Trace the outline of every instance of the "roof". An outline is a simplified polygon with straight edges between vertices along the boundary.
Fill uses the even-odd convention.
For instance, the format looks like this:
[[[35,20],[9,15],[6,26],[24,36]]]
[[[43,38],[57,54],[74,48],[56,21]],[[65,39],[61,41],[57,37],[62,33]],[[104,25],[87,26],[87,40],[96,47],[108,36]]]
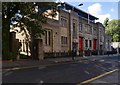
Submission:
[[[98,18],[86,12],[75,7],[65,2],[61,4],[68,10],[72,10],[78,13],[79,16],[86,18],[88,18],[88,14],[89,15],[89,19],[92,20],[97,20]]]

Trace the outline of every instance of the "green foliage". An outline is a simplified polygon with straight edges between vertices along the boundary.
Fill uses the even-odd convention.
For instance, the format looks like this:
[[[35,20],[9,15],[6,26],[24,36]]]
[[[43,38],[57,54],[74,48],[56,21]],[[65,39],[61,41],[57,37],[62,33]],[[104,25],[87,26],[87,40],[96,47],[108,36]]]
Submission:
[[[108,26],[106,28],[106,33],[111,36],[113,41],[116,42],[120,41],[120,28],[119,24],[120,20],[112,20],[108,22]]]
[[[104,20],[104,24],[105,28],[108,26],[109,18],[107,18]]]
[[[3,2],[2,5],[2,21],[3,19],[2,26],[3,27],[2,34],[2,39],[3,39],[2,41],[3,45],[2,50],[4,58],[6,56],[7,58],[11,56],[17,56],[18,50],[17,48],[16,51],[14,53],[10,53],[10,38],[9,40],[10,36],[10,30],[11,18],[15,16],[15,15],[18,11],[19,9],[22,16],[23,16],[21,20],[17,21],[19,23],[13,26],[17,27],[15,26],[22,28],[20,29],[24,29],[25,26],[29,32],[30,35],[32,40],[30,41],[34,42],[34,39],[37,37],[42,36],[40,35],[44,34],[44,30],[42,28],[42,24],[45,23],[43,24],[47,23],[47,17],[42,13],[46,12],[47,9],[51,9],[52,10],[51,14],[48,15],[51,15],[53,18],[56,14],[56,12],[57,4],[56,4],[53,2],[43,2],[45,3],[41,2],[36,3],[30,2],[13,2],[7,3],[9,2]],[[40,8],[41,11],[38,14],[35,10],[38,5],[42,6]],[[32,44],[33,46],[33,43]]]
[[[119,39],[119,35],[115,33],[113,36],[113,41],[117,41],[118,43]]]

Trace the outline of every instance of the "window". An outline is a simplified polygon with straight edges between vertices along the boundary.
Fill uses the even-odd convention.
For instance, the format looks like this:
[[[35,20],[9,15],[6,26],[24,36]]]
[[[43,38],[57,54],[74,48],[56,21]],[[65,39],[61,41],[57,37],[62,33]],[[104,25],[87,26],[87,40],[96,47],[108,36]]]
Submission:
[[[79,23],[79,31],[82,31],[82,23]]]
[[[45,31],[45,43],[47,46],[47,31]]]
[[[61,26],[63,27],[67,27],[67,19],[63,17],[61,17]]]
[[[85,46],[87,49],[88,45],[88,40],[85,40]]]
[[[67,45],[67,37],[61,36],[61,44],[64,45],[62,44]]]
[[[89,41],[89,47],[91,48],[92,47],[92,43],[90,39]]]
[[[95,36],[96,34],[97,36],[97,28],[94,28],[93,32]]]
[[[73,23],[73,38],[77,38],[77,36],[76,25],[77,24]]]
[[[63,36],[61,36],[61,44],[63,44],[64,43]]]
[[[87,33],[92,34],[92,26],[87,24]]]
[[[51,42],[50,38],[51,36],[51,32],[49,31],[48,31],[48,45],[52,44],[51,43],[50,40]]]
[[[52,31],[48,30],[46,31],[45,32],[45,44],[47,45],[51,45],[51,32]]]
[[[92,34],[92,26],[88,24],[86,24],[85,27],[85,33]]]
[[[67,37],[65,37],[65,44],[67,44]]]
[[[86,23],[85,28],[85,33],[88,33],[88,25]]]
[[[89,26],[89,29],[91,35],[92,33],[92,26]]]
[[[102,31],[100,31],[100,42],[102,42]]]

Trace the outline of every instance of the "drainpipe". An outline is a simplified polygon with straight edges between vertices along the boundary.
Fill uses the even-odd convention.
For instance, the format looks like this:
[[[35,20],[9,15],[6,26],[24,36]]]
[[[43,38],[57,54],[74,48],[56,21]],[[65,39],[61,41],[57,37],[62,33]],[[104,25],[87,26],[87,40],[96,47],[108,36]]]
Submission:
[[[72,50],[71,47],[72,43],[71,45],[72,42],[71,35],[71,14],[69,10],[69,50],[71,51]]]

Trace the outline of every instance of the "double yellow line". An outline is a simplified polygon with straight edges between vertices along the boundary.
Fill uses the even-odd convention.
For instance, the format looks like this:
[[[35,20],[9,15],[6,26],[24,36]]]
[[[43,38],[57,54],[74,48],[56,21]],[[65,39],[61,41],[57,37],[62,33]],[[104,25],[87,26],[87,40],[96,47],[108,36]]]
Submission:
[[[100,75],[96,77],[92,78],[88,80],[86,80],[76,85],[82,85],[93,81],[97,79],[110,74],[116,71],[118,71],[118,69],[117,69],[110,71]]]

